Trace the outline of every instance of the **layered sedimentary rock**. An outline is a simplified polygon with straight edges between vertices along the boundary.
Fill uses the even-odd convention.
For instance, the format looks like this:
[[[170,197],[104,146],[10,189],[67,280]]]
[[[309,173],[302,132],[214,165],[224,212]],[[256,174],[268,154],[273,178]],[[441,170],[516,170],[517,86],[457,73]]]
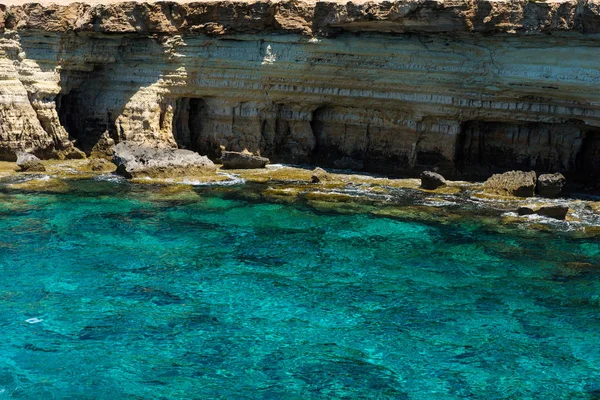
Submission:
[[[72,143],[85,152],[106,153],[112,144],[126,140],[194,150],[217,159],[222,150],[249,151],[283,162],[316,162],[324,165],[406,174],[433,167],[445,175],[474,177],[515,168],[563,172],[569,177],[600,177],[600,40],[600,1],[486,1],[314,2],[288,1],[235,1],[86,4],[53,5],[47,4],[5,5],[0,9],[0,158],[12,159],[16,150],[29,150],[40,156],[73,156]]]

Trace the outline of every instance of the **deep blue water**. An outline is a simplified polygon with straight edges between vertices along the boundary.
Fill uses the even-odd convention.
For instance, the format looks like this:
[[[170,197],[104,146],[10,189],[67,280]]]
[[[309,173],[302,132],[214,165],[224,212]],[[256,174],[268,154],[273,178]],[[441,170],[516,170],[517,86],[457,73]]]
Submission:
[[[319,212],[304,204],[292,205],[251,201],[236,194],[237,189],[195,189],[195,194],[179,200],[160,199],[154,187],[91,181],[70,184],[73,189],[63,195],[0,190],[0,398],[33,399],[213,399],[307,399],[312,398],[481,399],[600,399],[600,243],[591,239],[576,239],[560,233],[518,231],[500,233],[473,220],[450,224],[424,223],[357,214]]]

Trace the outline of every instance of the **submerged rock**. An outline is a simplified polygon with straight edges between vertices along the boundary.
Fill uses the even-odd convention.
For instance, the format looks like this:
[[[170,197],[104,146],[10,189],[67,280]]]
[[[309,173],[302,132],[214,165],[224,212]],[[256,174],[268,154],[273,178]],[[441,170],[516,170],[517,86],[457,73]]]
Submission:
[[[446,180],[442,175],[435,172],[429,171],[423,171],[420,177],[421,179],[421,188],[429,190],[434,190],[442,186],[446,185]]]
[[[46,169],[39,158],[32,154],[24,152],[16,152],[17,158],[16,164],[20,167],[21,172],[45,172]]]
[[[205,156],[202,156],[195,152],[187,150],[168,148],[160,148],[147,146],[131,142],[121,142],[114,147],[113,156],[113,160],[117,167],[117,173],[129,178],[134,178],[144,176],[155,178],[169,178],[186,176],[201,175],[206,173],[215,171],[215,166],[213,162]]]
[[[317,167],[312,171],[311,175],[311,179],[312,183],[319,183],[331,180],[331,177],[329,173],[323,169],[319,167]]]
[[[221,160],[223,164],[223,169],[249,169],[264,168],[269,161],[269,159],[264,157],[254,155],[250,153],[244,152],[223,151],[222,153]]]
[[[539,196],[552,198],[558,196],[562,190],[566,182],[566,178],[560,173],[555,173],[553,174],[544,174],[539,176],[537,180],[537,185],[536,189]]]
[[[484,191],[488,193],[505,196],[528,197],[533,197],[534,195],[536,184],[536,173],[533,171],[528,172],[518,171],[510,171],[502,174],[496,174],[489,178],[484,184]]]
[[[520,215],[531,215],[533,214],[543,216],[560,220],[564,220],[569,210],[569,207],[565,205],[528,205],[526,206],[522,206],[518,208],[517,213]]]

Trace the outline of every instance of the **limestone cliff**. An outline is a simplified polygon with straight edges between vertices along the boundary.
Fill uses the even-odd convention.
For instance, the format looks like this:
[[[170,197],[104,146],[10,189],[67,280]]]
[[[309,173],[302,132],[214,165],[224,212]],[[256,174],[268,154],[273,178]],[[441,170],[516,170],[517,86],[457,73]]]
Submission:
[[[564,172],[573,177],[590,178],[600,177],[600,1],[413,0],[407,1],[280,1],[122,2],[106,4],[17,4],[0,6],[0,158],[12,159],[17,148],[32,151],[41,156],[79,157],[71,142],[84,152],[103,151],[116,142],[129,140],[188,148],[215,158],[222,150],[248,150],[283,162],[312,162],[339,167],[405,174],[436,167],[445,174],[474,177],[514,168]]]

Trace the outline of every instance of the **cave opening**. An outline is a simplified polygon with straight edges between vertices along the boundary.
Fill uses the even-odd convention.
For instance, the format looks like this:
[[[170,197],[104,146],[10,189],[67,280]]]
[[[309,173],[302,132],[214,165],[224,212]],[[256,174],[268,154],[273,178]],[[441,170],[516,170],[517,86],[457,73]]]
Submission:
[[[60,123],[64,127],[68,134],[69,140],[74,141],[75,146],[86,153],[89,156],[96,145],[107,132],[113,137],[115,133],[114,123],[110,110],[102,115],[97,115],[90,111],[90,107],[86,105],[89,100],[89,96],[83,91],[76,89],[72,89],[67,93],[57,95],[55,99],[56,107]]]
[[[513,169],[524,170],[534,170],[538,173],[576,173],[578,169],[575,161],[585,126],[584,122],[577,120],[571,120],[559,123],[506,121],[491,121],[474,120],[463,122],[456,142],[455,157],[455,165],[460,175],[467,179],[474,179],[486,177],[493,173],[498,173]],[[580,164],[590,163],[590,157],[582,153]]]
[[[203,144],[202,140],[203,125],[206,108],[205,99],[190,97],[183,97],[176,100],[175,105],[175,110],[173,120],[173,132],[174,138],[179,148],[187,149],[211,156],[215,149],[209,149]]]
[[[69,134],[69,139],[75,142],[76,147],[80,147],[83,129],[83,120],[79,112],[79,101],[81,94],[78,90],[74,89],[65,94],[59,94],[55,99],[58,116],[61,124]]]
[[[455,164],[460,172],[468,176],[480,174],[484,176],[488,174],[516,168],[523,169],[528,169],[527,160],[523,157],[519,157],[515,152],[520,148],[526,148],[528,138],[525,125],[512,124],[498,121],[485,121],[473,120],[463,122],[456,142],[455,159]]]
[[[576,179],[583,182],[598,182],[600,179],[600,129],[590,130],[585,132],[579,153],[577,154],[576,165]]]
[[[310,123],[311,128],[315,141],[315,146],[312,152],[312,162],[316,164],[322,163],[328,159],[328,154],[330,150],[325,147],[327,147],[326,143],[325,122],[329,107],[323,106],[314,110],[312,114],[312,119]]]

